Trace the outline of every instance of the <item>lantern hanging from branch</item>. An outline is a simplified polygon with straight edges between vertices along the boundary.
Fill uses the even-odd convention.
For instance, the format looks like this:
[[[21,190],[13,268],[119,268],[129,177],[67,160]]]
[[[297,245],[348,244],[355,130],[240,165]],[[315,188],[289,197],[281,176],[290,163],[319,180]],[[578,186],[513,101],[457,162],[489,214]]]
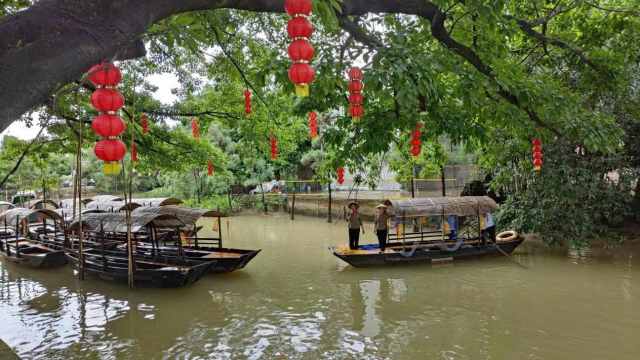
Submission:
[[[343,184],[344,182],[344,177],[345,171],[343,167],[339,167],[336,172],[337,176],[337,180],[338,184]]]
[[[272,134],[270,137],[270,144],[271,158],[272,160],[276,160],[278,156],[279,152],[278,147],[278,142],[276,136]]]
[[[244,93],[245,105],[245,114],[247,115],[251,114],[252,110],[251,103],[251,92],[249,89],[245,89]]]
[[[539,173],[541,169],[543,163],[542,148],[542,143],[540,139],[536,138],[535,137],[532,141],[532,153],[534,170]]]
[[[192,131],[192,135],[194,139],[199,140],[200,138],[200,129],[198,121],[198,119],[194,117],[192,120],[191,125]]]
[[[290,81],[295,85],[296,95],[304,97],[309,95],[309,86],[315,78],[315,70],[309,64],[313,58],[314,54],[314,49],[309,40],[313,32],[313,27],[309,20],[312,10],[312,0],[285,0],[285,9],[291,18],[288,23],[287,30],[289,37],[293,40],[288,49],[289,57],[293,61],[288,73]]]
[[[141,116],[140,122],[141,122],[142,131],[143,135],[148,133],[149,131],[149,121],[147,115],[143,113]]]
[[[352,117],[353,121],[359,121],[364,114],[364,106],[363,108],[364,97],[362,93],[363,89],[363,85],[362,81],[363,77],[363,73],[361,69],[357,67],[353,67],[348,70],[349,82],[349,94],[348,98],[349,104],[349,108],[348,115]]]
[[[214,166],[212,160],[208,160],[208,173],[207,171],[208,176],[212,176],[214,173]]]
[[[416,157],[420,155],[421,151],[421,137],[422,133],[421,130],[422,124],[418,123],[417,123],[414,130],[412,131],[411,144],[411,152],[412,156]]]
[[[313,139],[317,137],[318,136],[318,132],[317,113],[315,112],[310,112],[309,115],[309,124],[310,138]]]
[[[126,146],[118,137],[124,132],[126,126],[122,119],[118,116],[118,112],[124,105],[124,98],[120,92],[115,88],[121,80],[122,76],[120,70],[113,64],[109,62],[104,62],[91,67],[88,72],[87,77],[97,88],[92,94],[90,99],[92,106],[100,113],[92,120],[92,128],[96,134],[103,138],[94,145],[94,152],[97,157],[104,162],[103,172],[107,175],[116,175],[120,173],[121,167],[119,162],[123,159],[126,152]]]

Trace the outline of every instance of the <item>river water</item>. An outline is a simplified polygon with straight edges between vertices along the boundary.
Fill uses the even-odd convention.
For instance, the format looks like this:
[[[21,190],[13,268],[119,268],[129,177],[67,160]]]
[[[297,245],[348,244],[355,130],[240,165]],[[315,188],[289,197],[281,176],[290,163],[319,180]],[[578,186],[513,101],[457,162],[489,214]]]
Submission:
[[[242,271],[220,276],[207,276],[194,285],[183,289],[133,289],[95,279],[77,280],[69,267],[45,271],[28,270],[0,261],[0,337],[26,359],[403,359],[640,359],[640,263],[628,254],[595,259],[572,257],[525,242],[513,258],[528,267],[524,269],[503,256],[446,265],[354,269],[341,262],[327,251],[329,246],[345,242],[345,224],[328,224],[321,219],[298,217],[293,223],[284,215],[245,215],[223,220],[225,247],[262,248],[262,253]],[[369,226],[365,239],[373,242]]]

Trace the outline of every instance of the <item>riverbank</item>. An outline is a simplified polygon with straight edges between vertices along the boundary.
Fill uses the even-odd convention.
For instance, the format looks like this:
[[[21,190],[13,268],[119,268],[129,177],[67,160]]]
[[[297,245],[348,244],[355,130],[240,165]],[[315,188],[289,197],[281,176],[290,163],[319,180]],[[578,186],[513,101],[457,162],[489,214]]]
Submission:
[[[0,359],[7,360],[20,360],[20,359],[12,349],[12,348],[7,345],[1,338],[0,341]]]

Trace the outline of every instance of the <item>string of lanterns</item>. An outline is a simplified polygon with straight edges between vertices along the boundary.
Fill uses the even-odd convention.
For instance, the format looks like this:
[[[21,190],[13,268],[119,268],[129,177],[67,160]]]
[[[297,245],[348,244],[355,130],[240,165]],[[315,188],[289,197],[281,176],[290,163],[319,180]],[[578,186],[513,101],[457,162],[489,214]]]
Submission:
[[[279,152],[278,147],[278,141],[275,135],[272,134],[270,137],[270,146],[271,156],[271,160],[276,160],[278,156]]]
[[[120,70],[113,64],[109,62],[103,62],[90,68],[88,72],[88,79],[95,85],[96,89],[91,96],[91,105],[100,113],[92,120],[92,128],[96,134],[103,138],[94,145],[94,152],[97,157],[104,162],[103,171],[105,175],[115,175],[120,173],[121,169],[119,161],[123,159],[126,153],[126,146],[118,137],[126,130],[126,125],[117,113],[124,105],[124,97],[114,88],[118,85],[122,78]]]
[[[143,136],[149,132],[149,121],[147,115],[143,113],[141,116],[140,123],[141,123],[142,131]]]
[[[362,116],[364,116],[364,110],[363,103],[364,97],[362,93],[363,87],[362,78],[363,80],[363,73],[361,69],[357,67],[353,67],[348,71],[349,81],[349,91],[350,93],[348,98],[349,104],[349,115],[352,117],[353,121],[359,121]]]
[[[541,169],[543,163],[542,154],[542,143],[540,139],[535,137],[532,141],[532,153],[534,170],[539,173]]]
[[[421,123],[417,123],[414,130],[412,131],[411,148],[411,152],[412,156],[417,157],[420,155],[421,151],[421,140],[422,130],[421,132],[422,125]]]
[[[341,185],[342,183],[343,185],[344,181],[345,169],[342,167],[338,167],[336,172],[337,176],[337,183]]]
[[[318,136],[318,132],[317,113],[315,112],[310,112],[309,115],[309,122],[310,138],[313,139],[317,137]]]
[[[288,72],[289,79],[295,86],[296,95],[303,97],[309,96],[309,85],[315,80],[315,69],[309,64],[313,58],[314,54],[314,49],[309,40],[313,32],[313,27],[307,18],[311,16],[312,8],[312,0],[285,0],[284,8],[287,13],[291,18],[288,23],[287,28],[288,35],[293,41],[288,48],[288,53],[291,60],[292,64]]]
[[[251,114],[252,110],[251,103],[251,92],[249,89],[245,89],[244,93],[245,105],[245,113],[247,116]]]

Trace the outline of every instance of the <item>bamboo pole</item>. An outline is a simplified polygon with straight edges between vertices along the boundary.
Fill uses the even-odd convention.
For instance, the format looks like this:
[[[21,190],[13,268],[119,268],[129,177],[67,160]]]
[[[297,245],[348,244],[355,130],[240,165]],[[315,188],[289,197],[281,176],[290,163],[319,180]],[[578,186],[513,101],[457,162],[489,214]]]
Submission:
[[[293,194],[291,209],[291,220],[295,220],[295,211],[296,193],[296,188],[294,185]]]
[[[331,223],[332,223],[332,198],[331,183],[329,183],[328,188],[328,222]]]
[[[129,288],[134,288],[135,282],[134,274],[135,272],[135,264],[134,260],[132,234],[131,201],[132,203],[132,183],[134,172],[134,162],[132,157],[130,157],[128,177],[123,163],[123,176],[126,182],[124,194],[125,194],[125,207],[127,230],[127,242],[128,264],[128,282]],[[129,116],[130,122],[130,147],[134,147],[135,138],[134,134],[135,122],[134,114]]]
[[[82,201],[82,156],[83,130],[83,126],[81,122],[79,132],[79,141],[77,157],[77,178],[78,200],[78,208]],[[85,276],[84,243],[83,245],[82,217],[82,212],[79,208],[78,216],[80,226],[79,235],[79,276],[80,280],[84,280]],[[74,203],[75,205],[75,198]]]

